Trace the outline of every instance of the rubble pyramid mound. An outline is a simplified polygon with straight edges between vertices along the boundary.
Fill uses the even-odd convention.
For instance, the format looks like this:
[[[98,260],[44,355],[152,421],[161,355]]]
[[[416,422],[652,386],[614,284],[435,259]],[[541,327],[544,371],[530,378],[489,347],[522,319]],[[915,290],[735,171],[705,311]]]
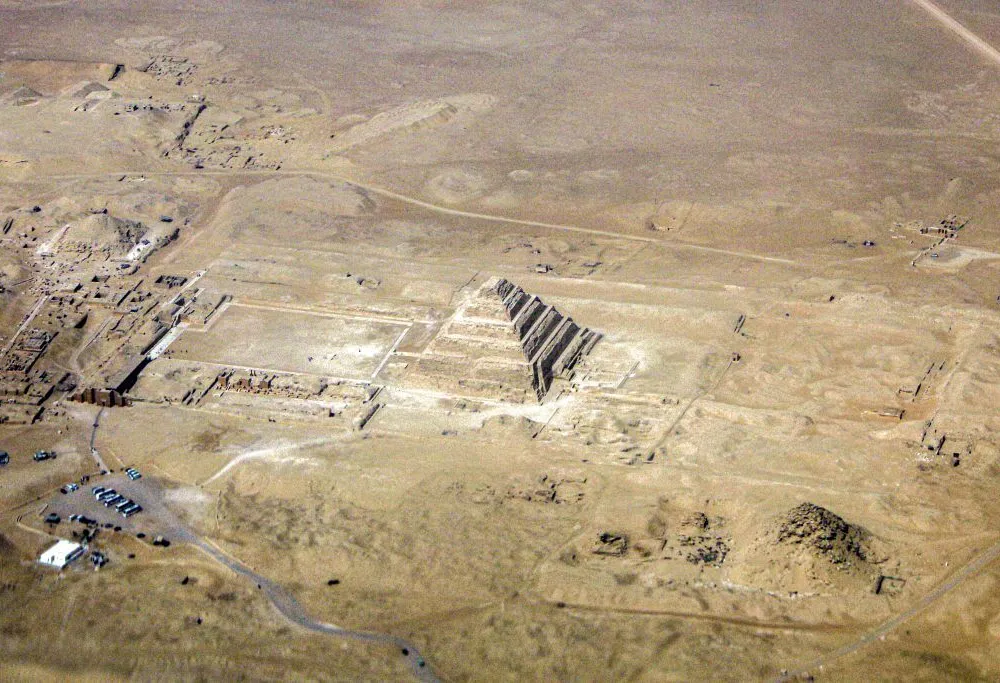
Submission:
[[[92,95],[100,96],[101,94],[109,92],[109,88],[99,83],[92,81],[83,81],[70,86],[62,92],[76,98],[85,98]]]
[[[68,242],[73,242],[87,244],[94,248],[108,249],[114,253],[120,253],[127,252],[137,244],[146,230],[142,223],[130,220],[118,218],[104,213],[87,216],[70,224],[66,238]]]
[[[486,283],[460,307],[431,343],[418,364],[417,374],[441,376],[451,374],[465,390],[472,388],[481,393],[491,393],[509,400],[525,400],[528,396],[541,401],[549,391],[555,378],[571,379],[576,365],[601,338],[600,333],[582,327],[550,305],[507,280],[494,278]]]
[[[7,100],[16,106],[22,106],[35,103],[43,97],[40,93],[27,86],[22,86],[5,96]]]
[[[842,518],[823,507],[807,502],[795,507],[787,513],[777,532],[777,543],[791,545],[800,545],[818,555],[826,557],[834,564],[845,564],[853,562],[864,562],[868,561],[870,534],[862,527],[850,524]]]
[[[805,502],[766,522],[764,528],[758,530],[757,539],[737,555],[733,564],[737,566],[731,578],[735,581],[768,588],[799,592],[825,591],[831,588],[839,590],[870,590],[880,573],[879,565],[886,561],[881,542],[863,527],[849,522],[827,509],[809,502]]]

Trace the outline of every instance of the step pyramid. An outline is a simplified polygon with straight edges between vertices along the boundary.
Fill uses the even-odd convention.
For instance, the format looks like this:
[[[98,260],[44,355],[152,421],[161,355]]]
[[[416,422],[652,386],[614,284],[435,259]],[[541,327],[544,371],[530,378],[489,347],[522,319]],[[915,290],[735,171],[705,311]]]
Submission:
[[[465,303],[431,343],[418,363],[416,374],[456,377],[463,389],[494,394],[509,400],[544,399],[556,378],[571,378],[575,366],[601,338],[600,333],[580,326],[556,309],[506,279],[493,278]]]
[[[532,368],[532,384],[540,401],[548,392],[554,379],[558,377],[569,379],[574,368],[581,358],[588,354],[602,337],[600,333],[580,326],[553,306],[547,305],[538,297],[527,293],[520,287],[505,279],[500,279],[494,284],[492,289],[500,300],[515,334],[520,342],[523,355]]]

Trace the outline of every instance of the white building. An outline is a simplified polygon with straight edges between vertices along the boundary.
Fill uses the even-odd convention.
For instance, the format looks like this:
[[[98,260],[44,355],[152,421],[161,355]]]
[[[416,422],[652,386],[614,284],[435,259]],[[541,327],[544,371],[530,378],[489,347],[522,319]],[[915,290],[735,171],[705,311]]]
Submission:
[[[84,554],[85,550],[83,546],[77,543],[65,540],[59,540],[57,543],[42,553],[39,559],[39,563],[61,569]]]

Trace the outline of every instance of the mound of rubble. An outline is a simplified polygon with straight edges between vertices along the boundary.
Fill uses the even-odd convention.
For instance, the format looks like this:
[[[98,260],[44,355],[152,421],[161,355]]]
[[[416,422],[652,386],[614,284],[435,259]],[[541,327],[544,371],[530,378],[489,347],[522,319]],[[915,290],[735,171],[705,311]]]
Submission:
[[[65,241],[68,244],[78,244],[92,249],[103,250],[115,255],[122,255],[133,249],[146,232],[145,226],[140,222],[119,218],[103,213],[89,215],[68,225]]]
[[[4,96],[3,100],[14,106],[25,106],[37,103],[43,97],[40,93],[26,86],[23,86]]]
[[[863,563],[868,561],[870,534],[862,527],[850,524],[837,515],[822,507],[807,502],[803,503],[789,511],[778,530],[777,543],[792,545],[801,545],[818,556],[825,557],[835,565],[849,566],[853,563]]]
[[[376,114],[366,121],[361,122],[338,134],[333,142],[331,151],[337,153],[379,140],[386,137],[444,125],[459,117],[477,114],[491,108],[496,98],[485,94],[471,93],[437,99],[413,102]]]
[[[807,502],[801,504],[772,520],[734,564],[732,580],[750,585],[793,593],[824,593],[830,591],[870,590],[880,574],[879,566],[886,561],[881,542],[863,527],[850,523],[826,508]]]

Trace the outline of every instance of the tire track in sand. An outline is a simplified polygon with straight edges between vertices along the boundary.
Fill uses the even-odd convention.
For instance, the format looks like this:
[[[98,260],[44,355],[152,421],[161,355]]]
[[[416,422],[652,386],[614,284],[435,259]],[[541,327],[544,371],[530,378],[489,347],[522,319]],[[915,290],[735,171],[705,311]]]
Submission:
[[[940,7],[929,0],[910,0],[911,3],[923,9],[945,27],[955,34],[983,56],[1000,67],[1000,51],[975,34],[948,14]]]

